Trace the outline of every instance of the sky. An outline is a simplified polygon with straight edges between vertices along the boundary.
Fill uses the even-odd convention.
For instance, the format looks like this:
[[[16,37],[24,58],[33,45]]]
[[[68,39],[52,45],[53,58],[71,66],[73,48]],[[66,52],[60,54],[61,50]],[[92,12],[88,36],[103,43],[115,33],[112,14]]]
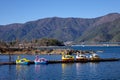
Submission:
[[[94,18],[105,15],[111,13],[120,13],[120,0],[0,0],[0,25],[5,25],[15,23],[24,23],[29,21],[33,21],[36,20],[51,17],[59,17],[66,18],[70,17],[81,18]]]

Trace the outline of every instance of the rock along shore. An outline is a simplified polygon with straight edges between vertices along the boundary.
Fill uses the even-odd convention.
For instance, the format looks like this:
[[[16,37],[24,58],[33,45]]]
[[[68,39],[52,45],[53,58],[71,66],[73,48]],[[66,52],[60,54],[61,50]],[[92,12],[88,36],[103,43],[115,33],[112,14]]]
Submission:
[[[77,52],[77,50],[73,50],[67,47],[61,47],[63,48],[56,46],[52,47],[47,47],[33,48],[0,48],[0,54],[14,54],[12,55],[17,54],[32,54],[30,55],[39,54],[51,54],[49,55],[54,54],[62,54],[63,52],[66,53],[72,54]]]

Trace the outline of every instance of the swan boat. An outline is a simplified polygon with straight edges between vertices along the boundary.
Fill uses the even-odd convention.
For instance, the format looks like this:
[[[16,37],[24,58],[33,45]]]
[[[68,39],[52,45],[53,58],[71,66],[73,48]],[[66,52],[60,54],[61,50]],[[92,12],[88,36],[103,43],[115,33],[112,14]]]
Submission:
[[[94,53],[90,55],[90,60],[99,60],[101,58],[97,55],[99,54]]]
[[[88,60],[87,56],[81,53],[78,53],[77,51],[76,60]]]
[[[18,56],[16,62],[16,64],[21,64],[28,65],[30,61],[31,60],[29,60],[26,58],[21,58],[20,60],[20,56]]]
[[[65,61],[73,61],[74,60],[74,56],[70,55],[62,55],[62,60]]]
[[[47,59],[43,58],[39,58],[37,55],[34,61],[35,64],[47,64],[48,63]]]

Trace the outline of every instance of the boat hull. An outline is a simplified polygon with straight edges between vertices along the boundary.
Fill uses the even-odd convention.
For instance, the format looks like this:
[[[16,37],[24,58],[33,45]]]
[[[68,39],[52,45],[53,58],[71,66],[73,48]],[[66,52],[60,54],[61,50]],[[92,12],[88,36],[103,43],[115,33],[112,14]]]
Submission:
[[[47,64],[49,62],[45,61],[43,62],[33,62],[36,64]]]
[[[87,61],[89,59],[85,58],[76,58],[76,60],[80,60]]]
[[[74,59],[62,59],[62,61],[74,61]]]
[[[74,58],[62,58],[62,61],[74,61]]]
[[[90,60],[100,60],[100,58],[96,57],[97,58],[93,57],[95,58],[90,58]]]
[[[30,63],[28,62],[18,62],[15,64],[27,65]]]

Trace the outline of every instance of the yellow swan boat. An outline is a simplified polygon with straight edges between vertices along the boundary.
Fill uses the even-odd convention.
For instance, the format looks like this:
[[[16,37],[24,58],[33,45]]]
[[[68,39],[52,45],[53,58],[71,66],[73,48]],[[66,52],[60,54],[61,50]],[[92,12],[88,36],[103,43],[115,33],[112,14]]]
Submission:
[[[25,64],[25,65],[29,64],[30,60],[29,60],[25,58],[20,59],[20,56],[18,56],[16,62],[16,64]]]
[[[74,60],[74,56],[68,55],[63,55],[62,58],[63,61],[70,61]]]

